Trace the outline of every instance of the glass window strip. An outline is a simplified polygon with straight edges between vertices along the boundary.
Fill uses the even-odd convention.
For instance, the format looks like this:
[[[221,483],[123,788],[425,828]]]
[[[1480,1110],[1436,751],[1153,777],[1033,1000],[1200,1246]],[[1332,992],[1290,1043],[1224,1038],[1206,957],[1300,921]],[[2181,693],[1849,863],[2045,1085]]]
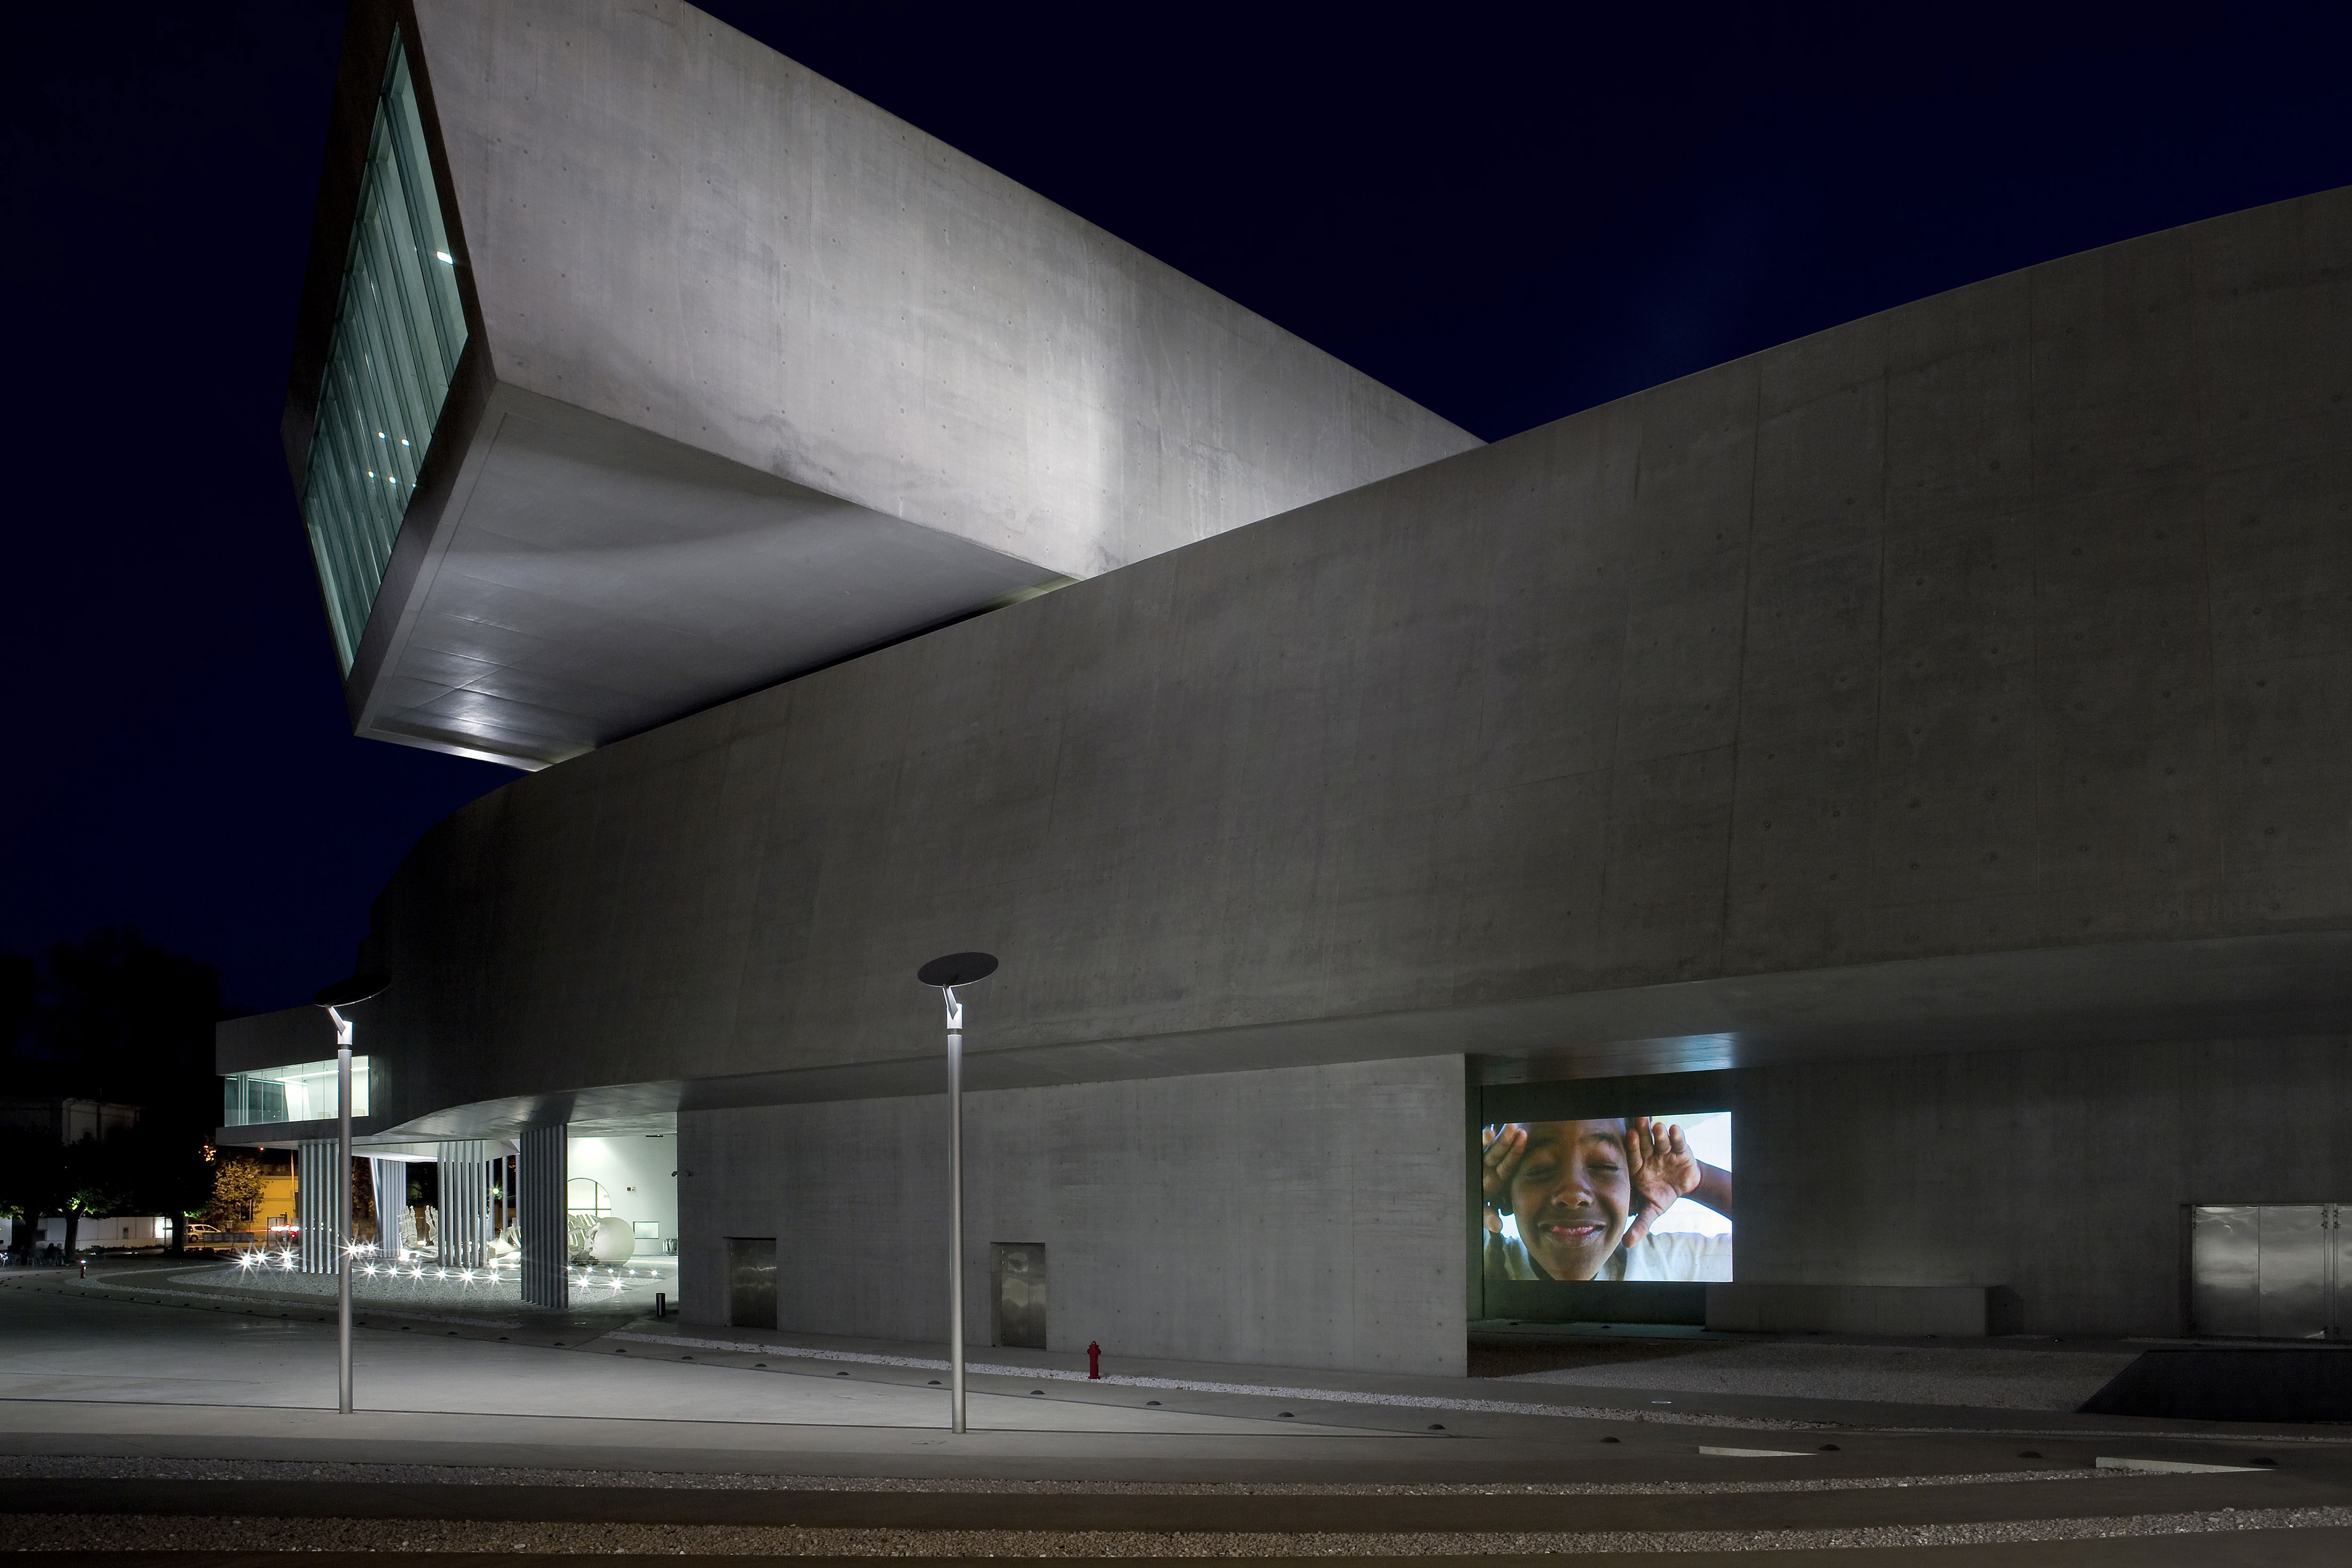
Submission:
[[[375,111],[327,363],[321,383],[302,508],[342,668],[350,672],[467,340],[462,301],[441,220],[439,199],[402,37],[396,31]]]
[[[400,110],[394,119],[390,147],[400,171],[400,184],[416,247],[417,270],[425,281],[441,360],[452,376],[466,338],[461,298],[455,276],[454,262],[441,259],[450,254],[437,200],[418,105],[404,54],[394,59],[395,86],[393,96]]]
[[[339,1107],[338,1062],[332,1058],[251,1070],[224,1077],[223,1125],[234,1127],[322,1121],[336,1118]],[[355,1053],[352,1058],[352,1110],[355,1119],[371,1115],[370,1057]]]

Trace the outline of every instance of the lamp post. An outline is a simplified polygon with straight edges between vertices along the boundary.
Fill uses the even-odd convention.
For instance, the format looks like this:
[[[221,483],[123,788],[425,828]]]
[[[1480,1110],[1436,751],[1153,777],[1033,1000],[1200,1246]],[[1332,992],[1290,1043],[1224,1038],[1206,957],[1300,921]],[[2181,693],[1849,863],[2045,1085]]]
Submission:
[[[352,1234],[353,1227],[352,1177],[352,1088],[353,1026],[341,1010],[369,1000],[383,990],[389,982],[381,974],[357,974],[322,988],[313,998],[313,1005],[324,1009],[335,1026],[338,1045],[338,1115],[339,1130],[338,1193],[337,1267],[339,1285],[339,1413],[351,1414],[353,1410]]]
[[[963,1008],[955,988],[982,980],[997,970],[998,959],[983,952],[961,952],[940,957],[920,967],[917,977],[921,984],[941,989],[945,1007],[948,1079],[950,1191],[949,1215],[950,1335],[951,1432],[961,1435],[966,1429],[966,1396],[963,1287],[963,1197],[961,1097]]]

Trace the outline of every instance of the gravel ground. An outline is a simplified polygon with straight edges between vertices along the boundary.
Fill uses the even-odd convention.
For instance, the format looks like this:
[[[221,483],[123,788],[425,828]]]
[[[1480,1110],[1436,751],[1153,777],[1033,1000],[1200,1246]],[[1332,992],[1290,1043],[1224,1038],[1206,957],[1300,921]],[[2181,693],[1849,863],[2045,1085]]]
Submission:
[[[1516,1374],[1499,1382],[1591,1387],[1659,1389],[1695,1393],[1854,1400],[2055,1412],[2074,1410],[2137,1357],[2137,1350],[2078,1351],[1780,1343],[1713,1348],[1705,1353],[1615,1365],[1585,1365]]]
[[[178,1458],[142,1457],[0,1457],[0,1479],[54,1479],[319,1481],[425,1484],[665,1488],[697,1489],[1070,1495],[1478,1496],[1620,1496],[1864,1490],[2021,1481],[2131,1479],[2144,1472],[2073,1468],[1927,1476],[1760,1480],[1518,1483],[1125,1482],[1121,1481],[842,1477]]]
[[[473,1552],[887,1556],[1163,1557],[1380,1556],[1727,1551],[1981,1544],[2352,1526],[2352,1507],[2248,1510],[1903,1527],[1733,1531],[1288,1533],[851,1530],[775,1527],[528,1524],[54,1515],[17,1515],[9,1521],[12,1551]]]

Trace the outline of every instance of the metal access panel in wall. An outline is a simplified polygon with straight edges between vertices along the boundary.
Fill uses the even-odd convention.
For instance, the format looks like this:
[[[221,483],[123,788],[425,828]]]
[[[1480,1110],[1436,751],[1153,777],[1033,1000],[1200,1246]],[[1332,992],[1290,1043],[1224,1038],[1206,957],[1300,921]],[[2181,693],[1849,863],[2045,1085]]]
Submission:
[[[2352,1247],[2347,1244],[2346,1220],[2352,1217],[2352,1205],[2307,1204],[2199,1205],[2189,1209],[2189,1260],[2190,1331],[2202,1335],[2297,1339],[2344,1338],[2352,1315]]]
[[[776,1244],[773,1237],[727,1237],[729,1326],[773,1330],[777,1327]]]
[[[1012,1244],[994,1244],[996,1343],[1005,1348],[1047,1349],[1047,1269],[1045,1246],[1034,1243]]]

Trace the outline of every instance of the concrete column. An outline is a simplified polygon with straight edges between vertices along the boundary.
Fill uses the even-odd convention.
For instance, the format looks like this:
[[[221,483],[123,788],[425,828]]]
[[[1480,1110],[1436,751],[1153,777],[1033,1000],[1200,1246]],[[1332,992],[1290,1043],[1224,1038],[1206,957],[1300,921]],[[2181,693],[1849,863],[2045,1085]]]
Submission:
[[[487,1148],[482,1140],[442,1142],[437,1148],[440,1218],[440,1261],[445,1267],[480,1268],[487,1263],[486,1247],[489,1237],[489,1187]]]
[[[566,1232],[566,1187],[568,1177],[568,1126],[559,1125],[527,1129],[520,1134],[518,1169],[520,1222],[522,1254],[521,1299],[527,1305],[560,1309],[568,1307],[569,1248]]]
[[[296,1224],[299,1226],[299,1271],[329,1275],[336,1272],[339,1210],[338,1163],[340,1148],[336,1140],[302,1140],[298,1150]]]

